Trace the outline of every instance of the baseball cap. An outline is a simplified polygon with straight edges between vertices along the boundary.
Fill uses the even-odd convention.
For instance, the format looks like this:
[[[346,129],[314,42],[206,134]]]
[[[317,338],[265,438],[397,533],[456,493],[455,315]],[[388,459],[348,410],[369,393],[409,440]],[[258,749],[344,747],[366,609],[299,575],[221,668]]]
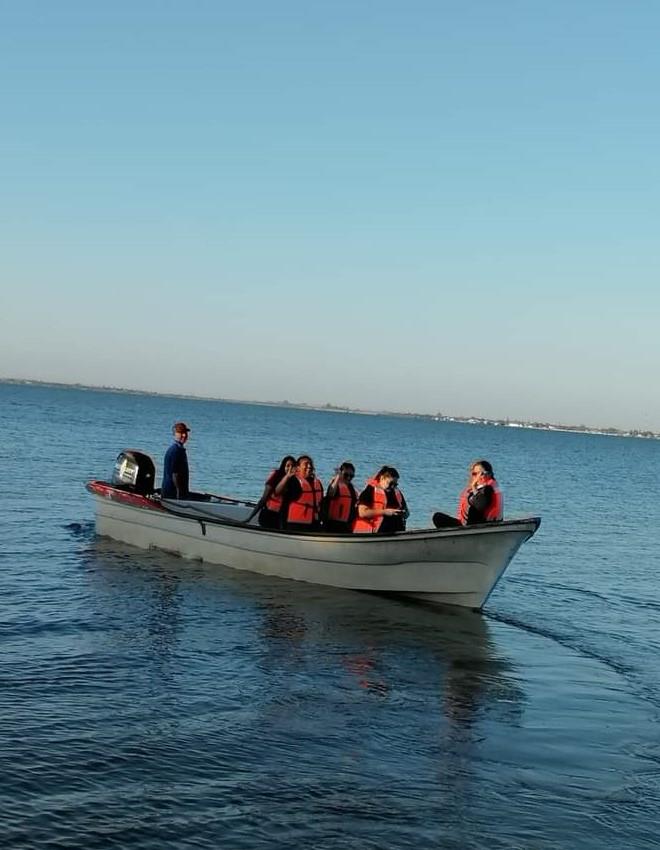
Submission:
[[[176,433],[185,433],[190,432],[191,429],[184,422],[180,421],[175,423],[172,430]]]

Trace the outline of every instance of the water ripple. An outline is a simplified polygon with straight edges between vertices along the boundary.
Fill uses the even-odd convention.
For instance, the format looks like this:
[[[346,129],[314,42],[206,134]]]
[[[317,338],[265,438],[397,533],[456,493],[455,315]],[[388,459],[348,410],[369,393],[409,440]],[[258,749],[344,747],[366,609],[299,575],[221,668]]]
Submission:
[[[656,846],[660,810],[658,582],[659,510],[652,502],[639,506],[639,486],[653,490],[656,447],[646,442],[305,411],[0,385],[0,418],[20,419],[22,429],[7,428],[6,459],[15,473],[13,494],[0,493],[3,515],[0,688],[6,770],[0,773],[4,848],[79,850],[188,848],[386,850],[437,847],[471,850],[558,850]],[[405,602],[244,574],[96,539],[85,479],[106,476],[123,445],[139,445],[161,457],[171,421],[191,418],[198,436],[189,446],[194,480],[201,488],[257,496],[274,457],[298,445],[312,451],[323,474],[350,455],[365,476],[388,458],[400,468],[415,525],[423,525],[434,510],[453,505],[469,456],[493,456],[512,511],[543,514],[542,530],[519,554],[489,602],[488,615],[430,610]],[[602,469],[609,469],[620,487],[600,505]],[[60,435],[75,420],[78,438],[69,445]],[[588,515],[580,516],[583,492],[595,493]],[[547,473],[542,482],[535,472],[541,456]]]

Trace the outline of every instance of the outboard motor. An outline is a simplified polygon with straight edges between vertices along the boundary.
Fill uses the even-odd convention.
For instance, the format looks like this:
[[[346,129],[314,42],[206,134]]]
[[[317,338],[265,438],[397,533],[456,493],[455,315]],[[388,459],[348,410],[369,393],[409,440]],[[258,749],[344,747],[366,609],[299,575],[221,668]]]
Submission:
[[[151,458],[146,454],[136,450],[125,450],[118,455],[113,472],[111,482],[114,486],[144,496],[154,494],[155,466]]]

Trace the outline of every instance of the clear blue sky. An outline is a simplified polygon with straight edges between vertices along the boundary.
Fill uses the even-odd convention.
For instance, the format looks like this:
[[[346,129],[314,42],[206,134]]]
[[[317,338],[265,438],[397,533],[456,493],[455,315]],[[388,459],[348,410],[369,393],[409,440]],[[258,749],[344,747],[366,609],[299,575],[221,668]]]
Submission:
[[[593,0],[343,2],[182,0],[90,2],[0,2],[1,116],[0,375],[250,399],[343,404],[357,407],[660,429],[660,333],[660,49],[660,2]]]

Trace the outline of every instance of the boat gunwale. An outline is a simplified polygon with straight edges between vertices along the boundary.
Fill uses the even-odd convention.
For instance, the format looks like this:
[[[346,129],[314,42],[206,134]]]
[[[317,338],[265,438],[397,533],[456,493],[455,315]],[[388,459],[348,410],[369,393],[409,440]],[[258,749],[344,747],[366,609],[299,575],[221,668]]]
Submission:
[[[95,496],[138,510],[163,512],[177,518],[205,524],[229,528],[262,535],[273,535],[279,538],[326,541],[330,539],[361,544],[368,541],[374,543],[390,543],[397,540],[403,541],[423,537],[455,537],[500,533],[524,529],[516,527],[526,526],[530,537],[535,534],[542,522],[539,516],[522,517],[458,527],[413,529],[389,534],[365,534],[306,531],[291,532],[281,529],[263,528],[257,525],[247,525],[245,522],[204,512],[200,509],[198,514],[189,512],[184,508],[177,510],[170,505],[177,500],[163,500],[158,497],[145,496],[120,489],[107,482],[92,480],[86,484],[86,489]],[[213,494],[209,494],[220,503],[245,505],[251,507],[255,504],[230,497],[224,497]],[[199,505],[207,504],[200,500]]]

